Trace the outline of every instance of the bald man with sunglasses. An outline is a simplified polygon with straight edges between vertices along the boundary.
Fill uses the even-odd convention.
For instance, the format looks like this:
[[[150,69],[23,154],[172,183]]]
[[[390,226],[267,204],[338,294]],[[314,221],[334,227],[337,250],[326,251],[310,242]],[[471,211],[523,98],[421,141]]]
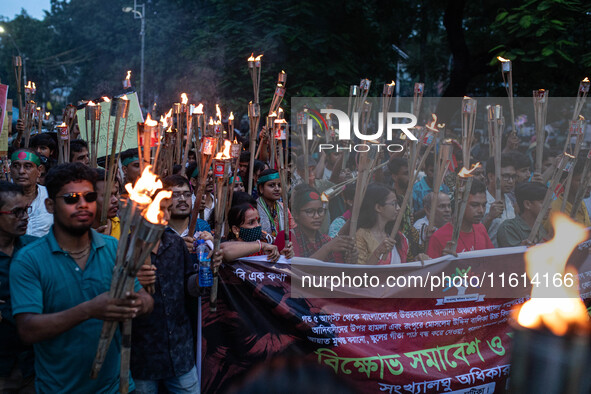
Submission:
[[[104,321],[124,321],[151,311],[153,307],[153,300],[136,280],[134,292],[128,294],[125,300],[112,299],[109,294],[117,247],[117,239],[99,233],[91,229],[96,211],[97,194],[95,190],[96,175],[93,170],[79,163],[69,163],[52,168],[47,175],[48,198],[45,202],[47,209],[54,217],[54,225],[47,235],[21,249],[12,262],[10,269],[10,291],[12,302],[12,313],[16,321],[18,332],[23,341],[34,345],[35,356],[36,390],[40,393],[113,393],[118,390],[119,380],[121,334],[117,331],[107,352],[106,358],[97,379],[90,379],[90,373]],[[134,389],[134,381],[130,380],[130,392]]]

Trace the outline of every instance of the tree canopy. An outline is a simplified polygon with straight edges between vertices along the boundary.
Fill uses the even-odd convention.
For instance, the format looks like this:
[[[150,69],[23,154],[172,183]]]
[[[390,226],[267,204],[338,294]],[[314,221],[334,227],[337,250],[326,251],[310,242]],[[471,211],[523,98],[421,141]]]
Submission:
[[[272,2],[249,0],[145,0],[146,23],[145,48],[145,108],[155,103],[161,108],[168,108],[185,91],[194,101],[217,102],[243,113],[248,101],[252,100],[252,88],[245,59],[252,53],[263,54],[261,97],[263,107],[269,104],[278,74],[283,69],[288,74],[286,99],[292,96],[347,96],[349,85],[358,84],[361,77],[373,80],[371,94],[380,95],[382,84],[395,79],[398,54],[392,47],[393,43],[410,56],[402,62],[405,72],[400,94],[411,95],[413,82],[424,82],[426,96],[505,95],[495,56],[501,55],[513,60],[516,95],[530,96],[532,89],[547,88],[553,96],[572,96],[591,63],[591,54],[587,41],[591,4],[582,0],[531,0],[517,3],[507,0],[447,1],[388,0],[297,1],[279,0]],[[2,35],[0,78],[3,83],[15,84],[11,56],[18,54],[15,45],[26,58],[27,78],[38,83],[38,102],[51,102],[57,110],[66,103],[119,93],[126,70],[131,69],[134,86],[139,88],[140,64],[140,21],[121,10],[132,1],[52,0],[51,9],[41,21],[32,18],[24,12],[3,24],[10,36]]]

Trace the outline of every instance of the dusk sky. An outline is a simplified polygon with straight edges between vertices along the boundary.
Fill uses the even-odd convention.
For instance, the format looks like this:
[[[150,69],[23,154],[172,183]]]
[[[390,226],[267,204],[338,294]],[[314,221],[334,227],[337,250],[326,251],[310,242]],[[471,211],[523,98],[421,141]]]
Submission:
[[[10,20],[20,13],[22,8],[26,10],[28,14],[37,19],[42,19],[45,15],[43,10],[50,10],[50,0],[0,0],[0,16],[6,17]]]

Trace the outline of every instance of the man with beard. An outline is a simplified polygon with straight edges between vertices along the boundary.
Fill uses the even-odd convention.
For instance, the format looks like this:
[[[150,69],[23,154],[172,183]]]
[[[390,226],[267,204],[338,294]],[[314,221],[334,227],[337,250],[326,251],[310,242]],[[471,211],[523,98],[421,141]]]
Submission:
[[[421,244],[427,244],[431,234],[439,228],[450,221],[451,221],[451,215],[452,211],[450,198],[447,194],[440,192],[437,200],[436,212],[435,212],[433,228],[429,229],[429,218],[431,210],[431,204],[434,193],[432,192],[424,196],[423,204],[426,214],[425,216],[414,223],[414,228],[418,231],[420,236],[419,239]]]
[[[14,183],[22,187],[26,198],[32,207],[32,211],[29,217],[27,231],[27,235],[41,237],[48,233],[53,222],[53,217],[47,210],[44,202],[47,197],[47,190],[45,186],[39,185],[37,183],[40,174],[39,169],[41,162],[40,158],[34,151],[27,149],[18,149],[11,156],[11,165],[10,167],[11,177]]]
[[[196,227],[193,231],[189,231],[190,216],[192,211],[192,193],[190,189],[189,181],[185,177],[178,175],[171,175],[163,179],[163,184],[165,188],[172,191],[170,210],[170,219],[167,226],[183,239],[189,251],[193,251],[193,244],[194,240],[193,235],[197,232],[211,232],[211,228],[207,222],[199,218],[197,220]]]
[[[130,292],[125,299],[113,299],[109,295],[118,242],[112,237],[100,234],[91,228],[96,212],[95,172],[78,162],[55,166],[47,175],[48,198],[45,202],[48,211],[54,215],[54,225],[46,236],[24,247],[15,257],[10,268],[10,289],[13,313],[19,334],[23,341],[34,345],[35,356],[36,390],[41,393],[67,392],[72,393],[116,393],[119,387],[121,334],[116,331],[97,379],[90,379],[90,373],[104,321],[123,321],[151,311],[154,302],[136,280],[134,292]],[[134,383],[130,379],[130,390],[134,390]]]
[[[526,182],[518,185],[515,190],[515,193],[520,214],[514,218],[504,221],[500,226],[497,235],[498,247],[509,247],[523,245],[529,245],[527,241],[537,217],[540,215],[542,205],[547,189],[547,187],[541,183],[535,182]],[[547,235],[543,227],[542,227],[534,239],[534,243],[544,242]],[[546,218],[550,212],[546,211]]]
[[[121,233],[120,220],[117,216],[119,207],[119,200],[120,196],[119,189],[119,181],[115,179],[112,186],[110,198],[107,202],[104,201],[106,185],[105,177],[106,175],[105,169],[98,168],[94,169],[97,179],[96,183],[97,199],[97,206],[95,218],[92,227],[102,234],[110,235],[119,240]],[[101,225],[101,217],[103,206],[105,203],[109,204],[106,218],[107,220],[105,224]]]
[[[455,251],[451,250],[453,231],[453,225],[450,221],[437,230],[430,238],[427,253],[431,258],[436,258],[446,254],[456,254],[462,252],[494,248],[492,243],[484,226],[481,222],[484,215],[486,204],[486,186],[478,180],[474,180],[471,187],[470,192],[460,230],[460,234]]]
[[[13,256],[24,246],[34,241],[36,237],[25,235],[27,229],[28,217],[31,208],[24,196],[22,187],[5,181],[0,181],[0,350],[0,392],[34,393],[34,386],[33,351],[32,347],[24,345],[18,335],[16,324],[12,316],[9,283],[9,270]]]

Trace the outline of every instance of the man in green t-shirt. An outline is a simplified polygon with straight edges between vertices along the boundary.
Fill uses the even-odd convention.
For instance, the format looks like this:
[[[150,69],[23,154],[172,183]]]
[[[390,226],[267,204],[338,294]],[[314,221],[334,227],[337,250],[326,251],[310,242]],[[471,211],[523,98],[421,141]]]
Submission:
[[[153,307],[153,300],[136,280],[135,289],[125,300],[112,299],[109,294],[117,247],[116,238],[100,234],[91,228],[96,212],[95,172],[81,163],[69,163],[52,168],[47,175],[46,182],[49,197],[45,202],[47,209],[54,217],[54,225],[47,235],[21,249],[10,266],[10,290],[12,302],[12,312],[16,321],[18,332],[23,341],[34,344],[35,357],[36,389],[38,393],[117,393],[119,384],[121,334],[117,331],[107,352],[105,360],[97,379],[90,379],[90,372],[97,349],[103,321],[123,321],[151,311]],[[134,382],[130,380],[130,390],[134,389]]]

